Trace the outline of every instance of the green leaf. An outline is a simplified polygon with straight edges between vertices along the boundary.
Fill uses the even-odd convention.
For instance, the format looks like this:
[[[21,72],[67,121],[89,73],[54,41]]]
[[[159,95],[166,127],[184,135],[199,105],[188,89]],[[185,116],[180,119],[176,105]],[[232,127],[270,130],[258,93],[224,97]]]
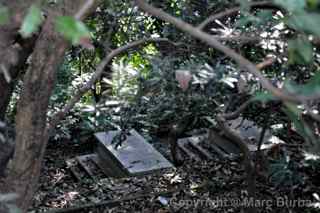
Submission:
[[[315,95],[320,94],[320,74],[318,71],[309,81],[309,82],[303,85],[299,85],[293,82],[288,81],[284,83],[284,88],[291,93],[302,96],[311,96]]]
[[[290,12],[305,10],[303,9],[306,7],[306,3],[305,0],[274,0],[274,3],[282,7]]]
[[[290,103],[287,102],[283,104],[285,104],[286,108],[284,108],[284,111],[292,122],[293,122],[296,129],[299,134],[305,138],[307,137],[307,135],[305,131],[304,125],[301,120],[300,117],[302,113],[301,109],[298,108],[297,105]]]
[[[252,15],[248,13],[246,14],[242,14],[240,18],[236,21],[236,25],[235,26],[239,28],[242,28],[250,24],[251,24],[256,27],[260,27],[273,18],[272,13],[271,11],[258,11],[256,15]]]
[[[273,15],[272,11],[260,11],[257,13],[257,17],[262,21],[259,22],[263,22],[261,23],[266,22],[272,20],[273,16]]]
[[[302,111],[303,110],[299,109],[296,105],[287,102],[283,104],[285,104],[286,108],[284,111],[292,122],[293,122],[298,134],[300,134],[309,145],[310,152],[314,152],[316,153],[320,151],[320,144],[317,137],[315,136],[314,132],[301,117]]]
[[[299,120],[298,116],[299,117],[302,113],[302,110],[298,108],[298,106],[294,104],[287,102],[284,103],[286,107],[290,112],[291,114],[292,112],[292,115],[296,116],[296,119]]]
[[[289,63],[294,64],[308,64],[312,62],[313,60],[313,47],[310,41],[306,39],[302,38],[297,38],[299,39],[290,40],[288,43],[289,59]]]
[[[256,21],[255,17],[251,15],[246,15],[248,16],[242,16],[236,21],[236,25],[235,25],[236,27],[241,28],[247,26],[247,25]]]
[[[320,21],[319,23],[320,18],[320,14],[316,13],[308,13],[303,11],[301,12],[295,13],[292,15],[290,17],[286,22],[287,25],[294,29],[318,36],[320,36]]]
[[[8,22],[9,18],[9,12],[8,8],[0,5],[0,25],[6,24]]]
[[[306,0],[307,5],[309,9],[317,9],[317,8],[319,4],[319,0]]]
[[[271,94],[271,93],[267,91],[268,92],[257,92],[253,98],[252,97],[252,101],[260,101],[264,103],[265,103],[272,100],[276,100],[277,98]]]
[[[56,23],[55,24],[56,30],[60,33],[68,40],[73,44],[80,44],[82,40],[90,39],[90,33],[86,26],[81,22],[76,20],[75,18],[67,16],[61,16],[56,19]]]
[[[29,9],[27,14],[23,21],[20,31],[20,34],[24,37],[29,37],[30,35],[38,30],[43,20],[42,13],[41,15],[41,11],[38,7],[34,5],[32,5]]]

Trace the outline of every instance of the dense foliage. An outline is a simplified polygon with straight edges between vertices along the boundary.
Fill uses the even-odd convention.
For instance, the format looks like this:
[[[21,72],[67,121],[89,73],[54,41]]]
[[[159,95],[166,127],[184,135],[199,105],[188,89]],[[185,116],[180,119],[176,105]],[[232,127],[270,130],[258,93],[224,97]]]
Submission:
[[[60,1],[44,1],[40,4],[31,4],[22,20],[16,40],[28,40],[48,29],[46,20],[51,20],[53,31],[64,38],[72,45],[65,54],[64,59],[56,74],[48,77],[51,81],[56,76],[55,88],[52,95],[50,89],[44,99],[50,97],[49,106],[44,106],[43,114],[29,121],[40,125],[46,133],[46,121],[58,121],[55,132],[50,131],[51,140],[56,141],[66,138],[77,141],[82,136],[89,136],[96,131],[117,129],[122,130],[134,128],[149,138],[156,136],[161,137],[170,135],[173,127],[184,126],[183,134],[189,130],[219,126],[219,118],[241,110],[235,118],[239,117],[253,121],[259,126],[266,128],[293,143],[297,142],[288,138],[294,133],[300,139],[305,141],[306,149],[316,154],[320,153],[319,132],[319,116],[320,78],[319,69],[320,21],[319,0],[284,0],[262,1],[187,0],[149,1],[148,3],[162,10],[145,7],[143,1],[119,0],[121,1],[101,1],[98,7],[85,21],[81,21],[83,14],[67,15],[63,14],[51,19],[50,9],[58,5]],[[24,120],[16,116],[19,100],[23,108],[28,104],[20,100],[24,91],[37,91],[37,85],[45,87],[46,81],[33,81],[33,72],[28,70],[35,53],[20,68],[20,74],[14,81],[10,104],[6,112],[6,119],[12,123]],[[288,178],[293,182],[302,181],[293,173],[298,167],[284,154],[273,162],[271,179],[279,184]],[[11,21],[9,10],[5,4],[0,6],[0,24],[4,25]],[[116,53],[112,55],[115,51],[143,39],[154,39]],[[9,83],[12,79],[2,66],[3,77]],[[0,143],[4,142],[9,135],[0,133]],[[0,121],[0,129],[5,129],[6,125]],[[20,139],[28,142],[28,138],[20,135]],[[37,119],[42,120],[45,124],[33,121]],[[79,100],[69,105],[79,95]],[[27,94],[23,100],[29,100]],[[45,134],[36,133],[46,138]],[[30,97],[31,104],[35,98]],[[60,114],[63,121],[59,122]]]
[[[133,8],[131,2],[121,1],[108,4],[98,10],[96,15],[85,22],[93,35],[94,51],[76,48],[72,48],[58,76],[58,86],[52,99],[52,103],[62,103],[73,90],[72,88],[89,78],[95,66],[105,55],[105,48],[114,48],[144,37],[165,37],[170,39],[171,43],[161,42],[157,44],[150,44],[141,49],[130,51],[115,59],[112,66],[106,69],[102,77],[91,91],[82,98],[82,102],[74,112],[77,118],[68,119],[72,127],[77,120],[86,123],[93,131],[98,127],[111,128],[110,122],[119,125],[119,116],[112,116],[104,105],[111,101],[118,101],[125,115],[128,107],[132,112],[126,120],[139,128],[155,129],[161,124],[174,124],[189,114],[194,116],[194,125],[211,125],[200,120],[209,117],[214,118],[214,114],[222,109],[223,104],[229,111],[234,110],[242,103],[262,90],[256,78],[247,73],[222,54],[183,33],[161,20],[142,14],[137,8]],[[290,91],[296,91],[297,86],[288,82],[305,83],[313,76],[317,74],[317,59],[316,48],[307,37],[312,34],[317,35],[316,27],[309,28],[310,24],[303,24],[313,16],[317,16],[315,3],[300,1],[296,3],[279,1],[274,3],[285,9],[281,11],[260,9],[249,10],[249,3],[241,1],[241,13],[235,13],[230,16],[211,22],[205,27],[205,31],[215,36],[223,38],[236,37],[225,42],[229,46],[237,50],[253,62],[260,63],[267,57],[276,57],[275,61],[271,66],[267,66],[263,71],[275,85],[281,86],[285,81],[285,87]],[[231,1],[184,1],[160,2],[156,1],[154,5],[160,7],[165,11],[195,25],[199,24],[208,16],[232,7],[236,4]],[[183,70],[192,74],[191,86],[184,92],[180,89],[175,77],[176,70]],[[263,105],[255,104],[253,109],[246,111],[245,115],[257,121],[263,122],[263,116],[255,114]],[[281,112],[272,123],[287,120]],[[314,86],[310,85],[308,93],[316,92]],[[269,110],[285,110],[276,107]],[[267,96],[263,95],[260,99],[266,100]],[[85,115],[80,112],[85,107]],[[243,89],[240,84],[246,84]],[[68,86],[72,80],[72,87]],[[239,91],[239,84],[243,91]],[[301,92],[308,88],[301,88]]]

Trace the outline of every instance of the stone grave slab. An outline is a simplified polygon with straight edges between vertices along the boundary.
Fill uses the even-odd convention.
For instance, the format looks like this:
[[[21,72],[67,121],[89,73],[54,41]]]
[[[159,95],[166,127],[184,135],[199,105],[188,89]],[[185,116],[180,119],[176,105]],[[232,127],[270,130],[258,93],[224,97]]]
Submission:
[[[229,122],[230,127],[239,133],[245,139],[250,142],[252,143],[247,145],[250,151],[257,151],[257,144],[261,134],[262,128],[260,128],[252,121],[246,119],[240,118],[239,118]],[[284,141],[273,135],[272,134],[269,130],[267,130],[263,139],[261,148],[262,150],[271,148],[273,146],[277,144],[284,144]]]
[[[226,135],[221,134],[219,129],[210,129],[210,137],[208,133],[185,138],[178,139],[178,146],[181,151],[190,158],[196,160],[200,158],[204,158],[210,160],[216,155],[224,159],[229,157],[233,155],[237,156],[237,155],[241,154],[241,150],[236,143],[232,142]],[[238,119],[232,120],[228,122],[230,128],[237,132],[244,139],[247,144],[248,148],[251,152],[256,152],[258,148],[258,142],[262,129],[253,122],[245,119],[239,118]],[[267,130],[262,143],[261,150],[267,150],[279,144],[285,144],[285,142],[280,139],[272,134],[269,130]],[[203,141],[210,140],[207,145],[206,149],[203,145]]]
[[[75,158],[68,159],[65,161],[68,168],[74,178],[80,183],[83,179],[90,178],[94,180],[107,176],[108,175],[104,173],[104,169],[102,168],[101,168],[99,160],[97,154],[93,153],[95,154],[89,154],[73,157]]]
[[[131,130],[125,141],[122,142],[121,146],[115,148],[115,144],[112,143],[113,138],[120,132],[118,131],[101,132],[94,134],[98,141],[97,152],[101,164],[106,168],[106,172],[111,176],[116,176],[120,177],[127,176],[133,176],[146,174],[164,169],[171,168],[174,166],[165,158],[150,144],[138,133],[134,130]]]

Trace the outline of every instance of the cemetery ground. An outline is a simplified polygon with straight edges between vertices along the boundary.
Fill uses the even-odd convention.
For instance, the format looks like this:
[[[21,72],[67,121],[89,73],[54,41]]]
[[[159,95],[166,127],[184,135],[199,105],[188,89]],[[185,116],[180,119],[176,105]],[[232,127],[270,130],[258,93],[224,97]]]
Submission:
[[[306,207],[312,205],[317,205],[320,183],[318,166],[306,162],[298,146],[281,146],[277,152],[270,150],[265,152],[268,163],[272,163],[271,158],[281,160],[281,152],[286,152],[297,164],[291,165],[286,174],[272,174],[272,172],[257,168],[256,183],[256,202],[246,199],[247,194],[244,171],[239,158],[227,158],[223,159],[214,154],[211,160],[199,158],[195,159],[185,155],[183,166],[158,171],[151,174],[120,178],[108,177],[98,169],[93,169],[91,176],[82,168],[78,167],[79,170],[72,172],[66,161],[79,156],[94,153],[96,149],[96,141],[94,136],[79,136],[71,140],[53,141],[49,143],[42,171],[38,190],[34,198],[30,212],[163,212],[240,212],[252,205],[256,206],[259,212],[317,212],[316,208]],[[165,139],[154,138],[152,145],[170,161],[169,147]],[[291,138],[285,138],[289,144]]]

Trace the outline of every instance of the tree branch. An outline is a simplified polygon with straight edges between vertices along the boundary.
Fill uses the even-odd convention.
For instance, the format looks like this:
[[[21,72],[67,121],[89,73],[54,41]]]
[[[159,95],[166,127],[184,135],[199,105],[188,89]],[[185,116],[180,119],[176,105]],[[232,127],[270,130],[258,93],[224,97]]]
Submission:
[[[236,111],[228,113],[223,114],[222,117],[227,120],[232,120],[238,118],[243,111],[252,103],[252,101],[250,98],[249,100],[245,102],[239,107],[238,108]]]
[[[101,76],[103,72],[105,67],[111,62],[113,58],[123,53],[128,50],[144,44],[150,42],[166,42],[173,43],[168,40],[169,39],[161,38],[145,38],[128,44],[111,51],[100,63],[97,67],[90,80],[81,87],[72,97],[70,101],[66,104],[62,110],[53,115],[53,116],[49,124],[50,129],[55,127],[59,122],[61,120],[66,117],[68,113],[80,99],[86,92],[90,90],[90,89],[100,77]]]
[[[226,136],[228,138],[236,145],[238,146],[241,151],[243,155],[243,162],[244,166],[247,176],[247,180],[248,193],[251,198],[255,199],[255,195],[256,187],[254,171],[254,165],[252,160],[250,151],[245,140],[242,137],[242,136],[232,129],[229,126],[226,121],[222,116],[218,114],[216,118],[218,125]],[[256,212],[256,210],[253,206],[249,208],[250,213],[251,212]]]
[[[303,96],[295,94],[290,93],[284,90],[279,89],[272,85],[272,84],[257,68],[254,64],[244,57],[236,52],[232,49],[222,44],[216,39],[209,34],[204,32],[197,28],[185,22],[174,17],[169,14],[146,3],[142,0],[135,0],[136,3],[140,8],[156,17],[168,22],[172,24],[181,30],[202,41],[206,43],[224,54],[232,59],[237,62],[240,67],[245,69],[258,78],[263,88],[269,91],[276,97],[282,100],[296,103],[300,103],[306,100],[311,100],[320,98],[320,94],[309,96]]]
[[[236,7],[227,10],[210,16],[206,19],[200,24],[199,24],[197,28],[201,30],[203,30],[207,25],[215,20],[220,19],[225,17],[234,15],[238,13],[241,9],[240,7]],[[261,2],[253,2],[248,6],[252,9],[256,8],[275,9],[281,9],[272,3],[273,2],[267,1],[263,1]]]
[[[96,3],[97,5],[97,1],[93,0],[87,0],[79,10],[74,16],[76,19],[81,20],[85,17],[86,17],[86,14],[89,14],[91,12],[92,8],[96,8],[95,5]]]

